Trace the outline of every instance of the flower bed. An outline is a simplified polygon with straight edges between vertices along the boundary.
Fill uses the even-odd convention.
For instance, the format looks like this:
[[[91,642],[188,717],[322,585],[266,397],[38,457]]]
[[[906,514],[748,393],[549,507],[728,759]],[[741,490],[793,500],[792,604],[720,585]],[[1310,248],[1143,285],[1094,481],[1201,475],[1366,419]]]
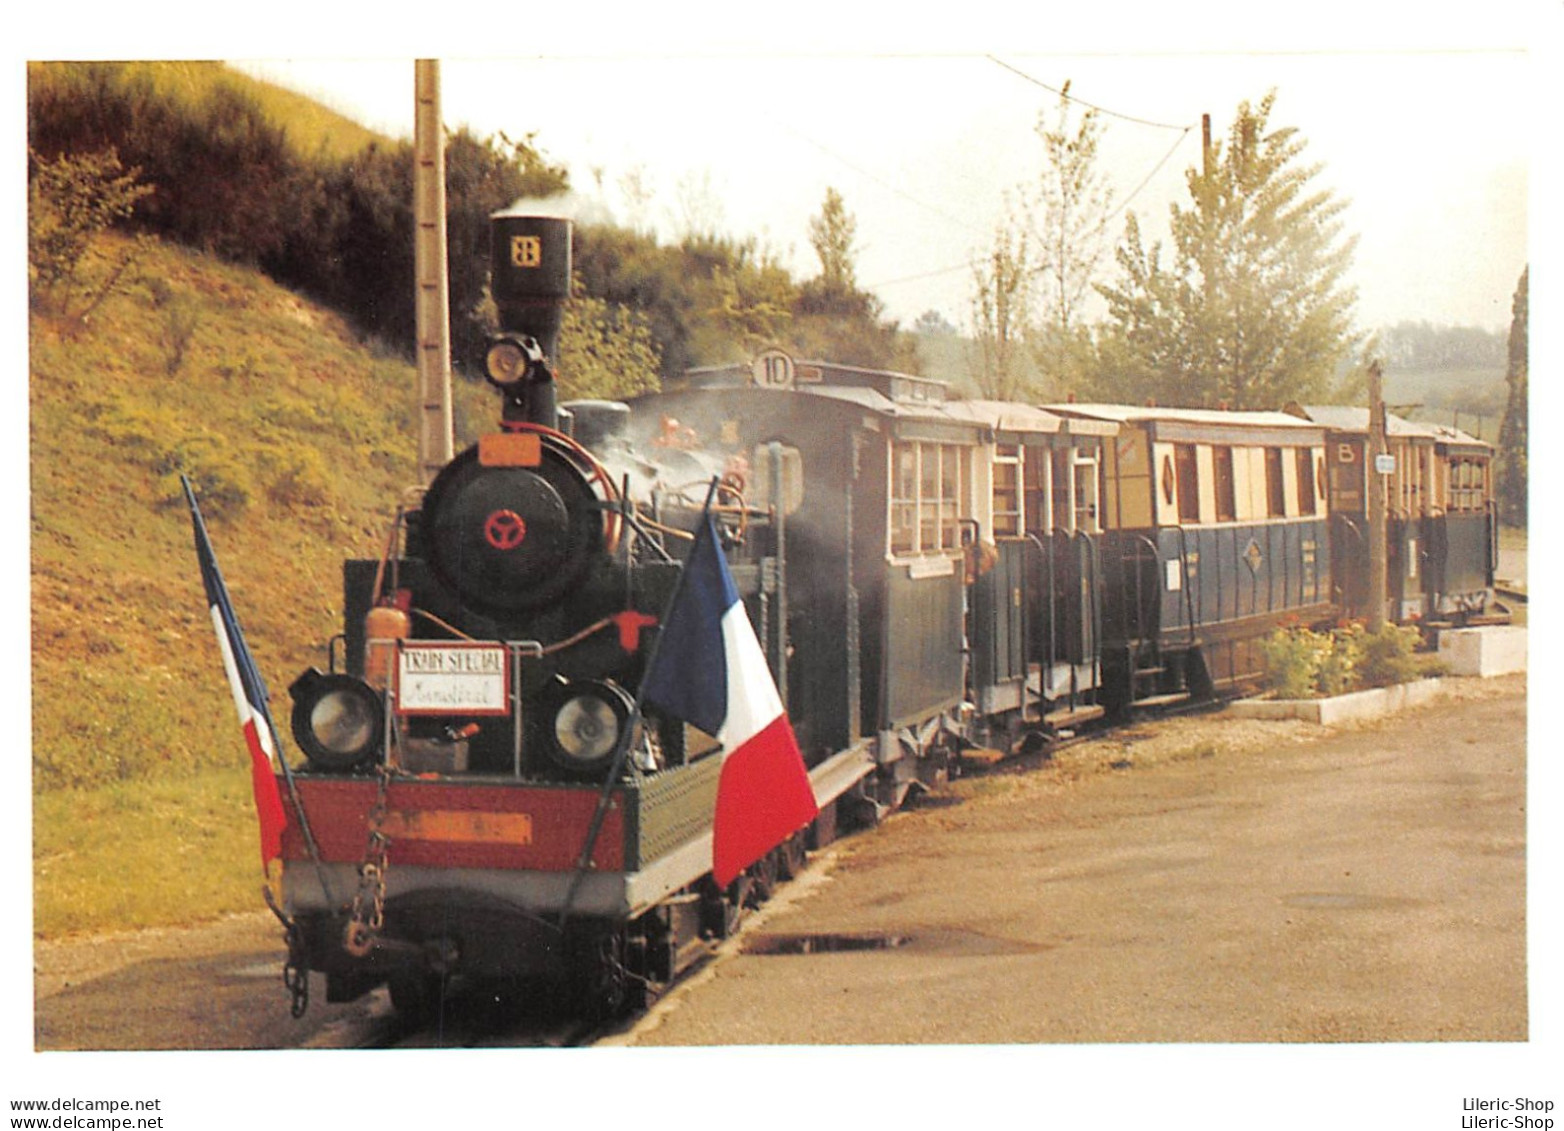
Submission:
[[[1431,678],[1323,698],[1295,699],[1245,699],[1230,704],[1228,710],[1234,717],[1258,719],[1297,719],[1325,725],[1384,716],[1428,702],[1441,691],[1445,679]]]

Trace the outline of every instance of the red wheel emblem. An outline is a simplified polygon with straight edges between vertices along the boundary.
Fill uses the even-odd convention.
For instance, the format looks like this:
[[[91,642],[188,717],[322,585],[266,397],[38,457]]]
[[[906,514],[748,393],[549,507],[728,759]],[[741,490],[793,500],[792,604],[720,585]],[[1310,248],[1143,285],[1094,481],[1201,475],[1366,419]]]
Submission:
[[[502,509],[492,513],[485,522],[484,532],[487,542],[496,549],[504,551],[512,550],[521,544],[527,533],[525,521],[520,515],[510,509]]]

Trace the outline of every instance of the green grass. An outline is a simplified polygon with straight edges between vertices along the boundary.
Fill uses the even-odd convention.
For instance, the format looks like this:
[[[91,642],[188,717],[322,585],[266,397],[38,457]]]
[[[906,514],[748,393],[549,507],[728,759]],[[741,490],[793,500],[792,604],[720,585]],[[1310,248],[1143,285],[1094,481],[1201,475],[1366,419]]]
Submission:
[[[180,924],[261,909],[262,870],[244,748],[235,725],[231,747],[233,767],[174,778],[109,784],[94,788],[46,791],[34,798],[34,928],[37,938],[54,938],[71,933]]]
[[[99,307],[83,329],[34,313],[30,325],[29,422],[35,927],[42,934],[186,922],[260,906],[260,872],[245,751],[214,639],[177,475],[183,469],[196,481],[215,548],[253,653],[274,695],[273,713],[286,727],[287,685],[305,666],[325,664],[324,643],[341,628],[341,561],[379,553],[398,499],[416,479],[413,367],[363,346],[337,317],[250,272],[151,240],[136,252],[138,280]],[[186,355],[172,376],[160,328],[174,293],[197,321]],[[461,416],[485,427],[499,412],[485,391],[457,382]],[[110,237],[106,253],[128,245]]]

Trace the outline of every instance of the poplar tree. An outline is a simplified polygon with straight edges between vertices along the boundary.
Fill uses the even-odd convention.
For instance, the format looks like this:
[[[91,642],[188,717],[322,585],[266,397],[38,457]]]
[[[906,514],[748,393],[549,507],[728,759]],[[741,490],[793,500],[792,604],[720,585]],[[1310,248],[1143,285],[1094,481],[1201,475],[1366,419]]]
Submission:
[[[1527,525],[1528,493],[1528,428],[1529,324],[1529,266],[1521,275],[1512,303],[1512,321],[1509,334],[1507,371],[1508,399],[1499,437],[1497,495],[1501,518],[1506,524],[1523,527]]]
[[[1271,128],[1274,90],[1256,107],[1241,103],[1225,144],[1214,143],[1208,160],[1186,174],[1190,203],[1172,205],[1170,262],[1164,267],[1161,243],[1144,244],[1133,212],[1116,255],[1121,277],[1116,285],[1099,287],[1110,308],[1103,348],[1104,371],[1119,386],[1118,393],[1173,404],[1251,409],[1276,408],[1291,400],[1307,403],[1331,399],[1334,377],[1357,343],[1352,321],[1357,292],[1344,281],[1357,240],[1345,235],[1341,217],[1347,202],[1314,184],[1321,165],[1301,162],[1306,142],[1294,127]]]

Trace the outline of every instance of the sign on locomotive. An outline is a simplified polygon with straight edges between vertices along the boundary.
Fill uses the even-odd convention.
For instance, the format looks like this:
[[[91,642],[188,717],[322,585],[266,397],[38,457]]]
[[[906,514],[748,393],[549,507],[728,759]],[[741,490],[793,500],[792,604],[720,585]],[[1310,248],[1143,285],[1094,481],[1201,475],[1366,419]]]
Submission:
[[[455,975],[543,979],[571,986],[584,1012],[607,1014],[644,1002],[843,828],[870,823],[952,769],[964,745],[1036,741],[1096,718],[1239,689],[1260,675],[1259,640],[1280,624],[1324,622],[1363,609],[1360,503],[1369,489],[1391,490],[1401,552],[1394,611],[1451,617],[1482,615],[1492,595],[1494,528],[1486,445],[1447,433],[1419,447],[1417,481],[1370,479],[1348,421],[1321,410],[1227,412],[1105,405],[1040,406],[954,399],[940,381],[766,353],[753,364],[693,370],[666,391],[630,402],[557,402],[553,364],[570,269],[569,222],[508,212],[494,216],[491,266],[502,331],[489,345],[485,369],[503,399],[499,426],[445,466],[416,503],[397,510],[380,556],[345,562],[342,646],[290,687],[299,766],[282,754],[198,514],[194,518],[209,598],[256,768],[265,860],[282,862],[274,909],[288,929],[287,979],[302,1013],[312,970],[337,1002],[387,983],[399,1011],[426,1012]]]

